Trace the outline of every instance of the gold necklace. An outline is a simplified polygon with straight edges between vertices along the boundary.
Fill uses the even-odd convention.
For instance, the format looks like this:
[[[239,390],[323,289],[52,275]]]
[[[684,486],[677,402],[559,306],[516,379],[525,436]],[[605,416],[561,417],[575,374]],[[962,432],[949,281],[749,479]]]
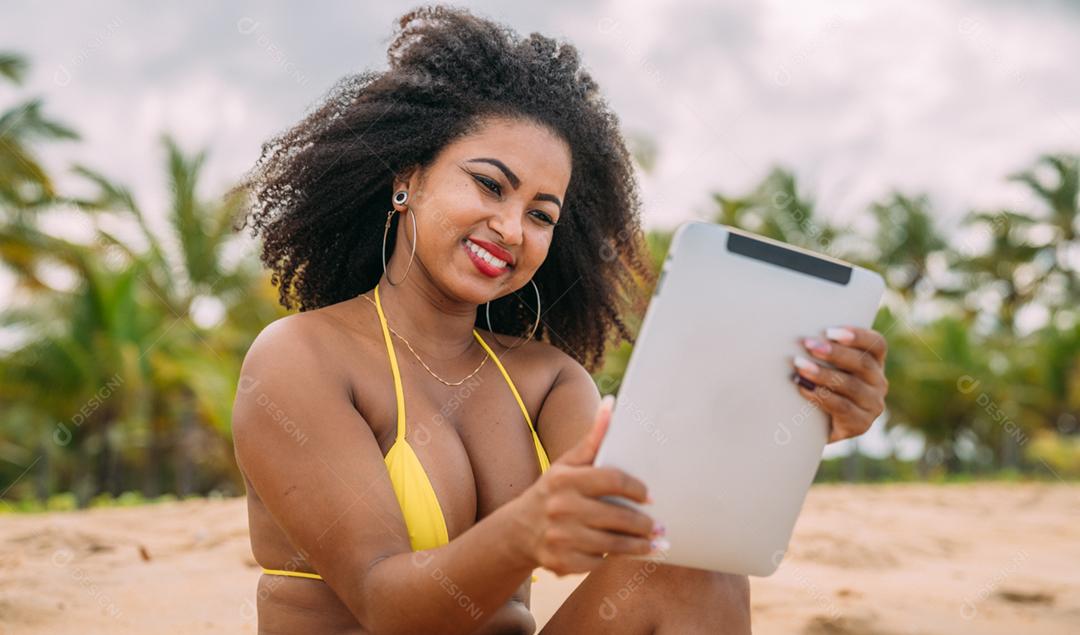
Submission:
[[[420,357],[411,346],[407,339],[402,336],[387,324],[387,326],[391,333],[403,341],[409,350],[413,355],[427,371],[430,374],[442,383],[448,386],[459,386],[479,372],[490,356],[485,354],[484,358],[474,371],[462,379],[456,382],[449,382],[442,378],[431,369]],[[376,302],[365,294],[361,295],[374,305]]]

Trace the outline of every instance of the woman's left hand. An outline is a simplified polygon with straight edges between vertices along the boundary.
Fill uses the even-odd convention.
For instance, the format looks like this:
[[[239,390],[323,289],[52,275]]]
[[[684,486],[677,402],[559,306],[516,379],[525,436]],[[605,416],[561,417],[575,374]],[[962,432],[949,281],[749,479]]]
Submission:
[[[799,392],[832,416],[828,443],[858,436],[867,431],[875,419],[883,412],[889,384],[883,371],[888,344],[883,335],[875,330],[855,327],[827,328],[825,338],[805,338],[802,343],[812,357],[828,362],[834,369],[818,364],[804,356],[796,356],[794,363],[797,374],[815,386],[810,389],[795,377]]]

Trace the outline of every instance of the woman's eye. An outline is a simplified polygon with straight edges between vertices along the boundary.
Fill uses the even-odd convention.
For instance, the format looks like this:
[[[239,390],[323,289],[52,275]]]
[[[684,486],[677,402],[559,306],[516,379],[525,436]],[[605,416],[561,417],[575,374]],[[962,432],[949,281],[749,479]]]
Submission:
[[[544,212],[538,210],[534,210],[533,213],[535,218],[539,218],[543,223],[550,225],[555,225],[556,223],[551,217],[551,216]]]
[[[497,182],[487,177],[476,174],[472,174],[473,178],[487,189],[493,193],[501,196],[501,187]],[[554,226],[558,223],[547,213],[539,210],[533,210],[529,213],[546,225]]]
[[[478,175],[474,175],[474,178],[482,184],[486,188],[496,194],[500,194],[501,190],[498,183],[490,179]]]

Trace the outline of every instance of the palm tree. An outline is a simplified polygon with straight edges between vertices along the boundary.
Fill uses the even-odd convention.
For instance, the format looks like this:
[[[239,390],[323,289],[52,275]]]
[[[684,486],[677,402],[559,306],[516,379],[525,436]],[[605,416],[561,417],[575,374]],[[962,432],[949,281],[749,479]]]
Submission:
[[[813,199],[799,191],[797,179],[791,171],[784,168],[774,168],[747,196],[735,198],[714,192],[713,199],[718,208],[713,221],[743,229],[794,245],[822,252],[836,253],[835,242],[850,232],[818,217]]]
[[[138,262],[124,269],[108,269],[91,249],[39,234],[30,238],[68,252],[69,260],[81,273],[81,281],[72,292],[57,292],[41,297],[27,308],[10,309],[4,313],[4,325],[18,328],[27,338],[0,363],[4,380],[1,395],[29,410],[35,422],[41,457],[54,466],[50,479],[74,490],[82,507],[92,494],[104,489],[118,494],[121,483],[119,454],[127,439],[137,436],[148,421],[151,352],[164,350],[169,336],[165,323],[140,296]]]
[[[1068,328],[1058,328],[1051,324],[1030,335],[1025,346],[1017,347],[1012,357],[1013,369],[1009,383],[1010,393],[1017,406],[1018,414],[1014,427],[1019,431],[1013,435],[1025,442],[1041,430],[1065,435],[1077,433],[1077,416],[1080,411],[1080,323]]]
[[[928,264],[933,255],[946,249],[947,243],[934,223],[928,197],[923,194],[913,196],[894,191],[883,201],[872,204],[871,209],[878,223],[874,240],[876,265],[883,270],[891,288],[898,293],[904,304],[910,309],[916,300],[916,293],[920,285],[928,280]]]
[[[58,249],[50,255],[48,241],[40,241],[40,249],[22,240],[11,240],[34,230],[36,226],[36,212],[53,201],[56,195],[53,180],[37,158],[32,146],[35,142],[74,139],[78,135],[68,127],[44,116],[40,99],[30,99],[9,108],[0,113],[0,264],[15,272],[16,290],[42,291],[50,287],[40,275],[43,260],[64,260],[79,257],[66,249]],[[47,464],[41,461],[41,451],[48,443],[34,432],[39,429],[32,409],[16,399],[4,399],[3,413],[8,440],[0,438],[7,451],[4,456],[8,464],[16,466],[15,478],[22,474],[23,463],[36,468],[35,481],[39,495],[47,490],[44,477],[47,473]],[[23,57],[10,52],[0,52],[0,78],[20,86],[30,66]],[[0,395],[20,395],[16,384],[7,377],[0,384]],[[30,439],[30,447],[23,447],[23,439]],[[5,301],[10,305],[16,301],[14,297]]]
[[[1080,157],[1073,155],[1041,155],[1034,168],[1010,176],[1011,179],[1025,184],[1047,204],[1049,212],[1045,219],[1059,231],[1058,239],[1067,243],[1077,240],[1080,231],[1077,227],[1080,214]],[[1045,166],[1053,171],[1052,178],[1046,178],[1037,171],[1040,166]]]
[[[147,283],[168,311],[176,315],[188,315],[201,298],[211,297],[226,302],[230,308],[241,309],[247,300],[243,295],[251,291],[252,279],[260,270],[249,261],[241,260],[238,264],[226,267],[223,260],[224,251],[237,239],[231,227],[243,201],[238,194],[214,202],[199,200],[196,190],[206,153],[200,152],[191,157],[185,156],[171,136],[163,136],[162,141],[166,151],[168,183],[172,198],[165,213],[170,229],[169,240],[161,240],[150,227],[146,215],[127,188],[88,167],[76,166],[76,172],[91,181],[97,188],[96,197],[71,201],[84,210],[117,214],[133,222],[146,246]],[[129,256],[139,256],[134,247],[99,225],[96,230],[100,241],[107,246],[117,248]]]
[[[1033,168],[1010,176],[1011,180],[1025,184],[1036,197],[1045,203],[1046,211],[1043,215],[1033,217],[1052,228],[1053,238],[1044,245],[1052,273],[1059,281],[1065,292],[1060,298],[1045,298],[1050,307],[1073,310],[1080,302],[1080,272],[1069,258],[1070,252],[1080,248],[1080,155],[1051,154],[1041,156]]]
[[[964,221],[964,225],[988,227],[991,240],[989,247],[982,253],[955,259],[952,264],[955,269],[968,274],[967,286],[984,292],[993,291],[997,293],[999,309],[995,317],[998,330],[1007,335],[1014,335],[1016,331],[1016,316],[1019,311],[1034,300],[1049,268],[1033,269],[1037,264],[1034,259],[1041,249],[1025,240],[1024,229],[1031,226],[1034,221],[1029,217],[1009,211],[1000,211],[996,213],[979,212],[970,214]]]
[[[971,213],[964,223],[989,229],[991,244],[984,252],[956,261],[956,268],[969,274],[969,286],[994,295],[993,328],[986,337],[984,347],[1006,362],[989,400],[999,415],[982,436],[994,449],[1006,467],[1019,467],[1021,446],[1035,430],[1051,427],[1068,414],[1070,379],[1076,371],[1074,334],[1067,329],[1061,330],[1054,323],[1027,337],[1018,331],[1017,316],[1023,308],[1041,305],[1053,313],[1063,311],[1072,313],[1080,297],[1076,271],[1068,259],[1068,252],[1077,247],[1078,191],[1078,158],[1066,155],[1042,155],[1033,168],[1008,177],[1027,186],[1036,197],[1046,203],[1047,212],[1040,216],[1008,210]],[[1040,229],[1049,228],[1042,238],[1037,237]]]
[[[950,269],[959,274],[960,283],[956,287],[939,289],[937,295],[959,301],[969,328],[977,330],[980,348],[987,358],[999,360],[997,364],[982,367],[978,376],[980,401],[969,423],[978,440],[997,461],[998,465],[1010,469],[1020,468],[1020,445],[1027,434],[1014,419],[1018,415],[1020,400],[1027,389],[1017,375],[1017,362],[1023,348],[1016,324],[1017,313],[1034,300],[1044,275],[1035,273],[1033,260],[1039,249],[1026,242],[1026,231],[1034,221],[1021,214],[1000,210],[996,212],[972,212],[962,221],[965,226],[983,228],[990,236],[989,246],[980,253],[971,254],[954,251],[948,253]],[[986,309],[987,300],[995,308],[992,312]],[[989,326],[979,329],[980,324]]]
[[[965,433],[973,428],[980,414],[979,395],[983,394],[992,375],[989,371],[986,358],[964,322],[952,317],[945,317],[917,328],[905,322],[899,322],[891,310],[885,309],[879,315],[878,327],[889,333],[890,347],[886,371],[890,384],[887,407],[890,414],[888,426],[903,426],[921,432],[926,444],[923,459],[924,470],[942,461],[951,472],[960,469],[961,459],[957,452],[958,444]]]
[[[80,506],[94,493],[129,488],[136,473],[144,492],[154,496],[169,485],[181,494],[226,485],[238,491],[242,486],[231,455],[231,404],[244,351],[261,326],[285,313],[276,303],[277,294],[253,258],[224,258],[236,237],[231,224],[240,202],[236,197],[210,202],[197,197],[198,176],[206,154],[185,155],[169,137],[164,138],[172,200],[166,214],[170,234],[158,236],[128,189],[81,165],[75,170],[97,187],[94,196],[79,200],[51,195],[92,215],[96,232],[93,244],[73,244],[36,229],[30,217],[8,218],[0,227],[0,249],[22,282],[41,291],[28,306],[10,307],[3,315],[3,324],[23,334],[14,350],[0,358],[4,403],[20,403],[20,420],[30,422],[52,469],[51,477],[59,487],[87,484],[77,491]],[[54,288],[35,277],[42,264],[66,268],[77,281],[71,289]],[[130,243],[106,228],[106,217],[134,228],[140,240]],[[199,312],[209,305],[217,320],[201,318]],[[63,444],[50,436],[55,434],[68,440]],[[96,404],[87,415],[86,403]]]
[[[71,140],[79,138],[71,128],[46,117],[42,111],[43,105],[41,99],[30,99],[9,108],[0,114],[0,210],[12,214],[38,207],[51,201],[56,194],[53,182],[29,145],[36,141]],[[0,52],[0,77],[17,85],[21,84],[29,67],[25,59],[12,53]]]
[[[174,411],[158,414],[149,430],[149,453],[158,456],[170,437],[178,437],[173,443],[178,452],[177,487],[182,495],[196,487],[195,448],[203,424],[227,446],[215,448],[219,456],[231,457],[231,402],[244,352],[261,326],[285,314],[276,302],[276,293],[253,258],[237,258],[229,265],[223,256],[238,238],[232,226],[242,201],[238,194],[216,201],[201,200],[197,193],[199,175],[206,158],[205,151],[187,157],[172,138],[165,136],[162,140],[166,153],[166,164],[172,198],[165,214],[171,234],[165,240],[150,229],[147,217],[127,188],[82,165],[76,170],[97,186],[97,196],[77,202],[83,209],[119,215],[133,223],[146,246],[143,252],[97,224],[99,241],[141,263],[140,282],[151,292],[149,299],[167,322],[179,323],[189,336],[175,340],[169,355],[157,357],[152,370],[157,389],[170,397],[165,404]],[[197,310],[209,304],[220,316],[216,322],[199,326]],[[239,478],[230,459],[223,461],[237,483]]]

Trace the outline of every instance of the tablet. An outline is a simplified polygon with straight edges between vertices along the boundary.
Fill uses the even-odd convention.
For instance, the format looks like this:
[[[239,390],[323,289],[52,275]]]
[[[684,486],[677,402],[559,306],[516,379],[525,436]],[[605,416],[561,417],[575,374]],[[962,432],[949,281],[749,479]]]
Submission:
[[[870,328],[882,297],[885,283],[879,274],[842,261],[724,225],[693,221],[677,227],[620,386],[609,427],[593,465],[618,467],[644,481],[655,503],[645,506],[615,496],[608,499],[643,511],[665,525],[670,548],[658,554],[631,557],[723,572],[761,576],[771,575],[780,564],[828,439],[828,415],[801,395],[792,379],[794,354],[809,355],[800,342],[806,336],[824,337],[825,328],[846,325]]]

